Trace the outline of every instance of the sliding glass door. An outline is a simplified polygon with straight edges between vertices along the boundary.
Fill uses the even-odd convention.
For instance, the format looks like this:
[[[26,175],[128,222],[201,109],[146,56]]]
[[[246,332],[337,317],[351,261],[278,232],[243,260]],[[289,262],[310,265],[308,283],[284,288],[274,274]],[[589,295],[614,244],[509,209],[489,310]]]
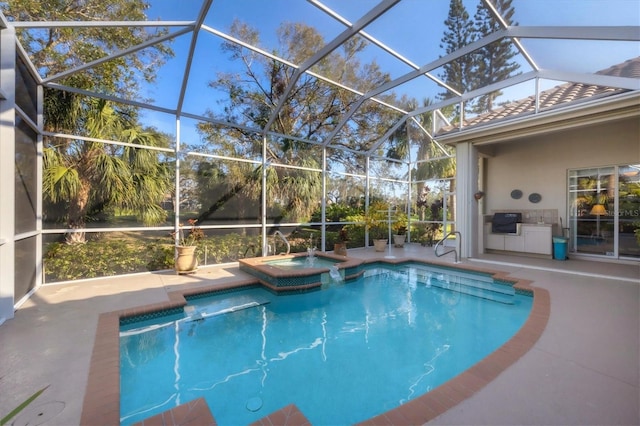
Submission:
[[[622,166],[618,168],[618,203],[619,203],[617,216],[618,220],[617,234],[618,248],[620,257],[629,257],[640,258],[640,164]]]
[[[569,206],[570,250],[575,253],[597,255],[619,258],[640,258],[640,165],[625,165],[574,170],[569,171]]]

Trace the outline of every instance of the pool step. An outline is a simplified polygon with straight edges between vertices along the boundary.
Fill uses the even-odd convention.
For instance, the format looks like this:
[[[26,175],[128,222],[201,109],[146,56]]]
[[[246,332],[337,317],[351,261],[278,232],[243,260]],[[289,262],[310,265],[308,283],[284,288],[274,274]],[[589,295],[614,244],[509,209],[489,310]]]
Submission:
[[[365,272],[365,276],[371,276],[385,274],[398,274],[406,276],[410,274],[409,279],[419,284],[428,286],[429,285],[451,291],[457,292],[506,304],[513,304],[516,292],[512,285],[508,283],[496,282],[491,275],[436,267],[421,267],[418,265],[409,265],[402,269],[391,271],[386,268],[372,268]]]
[[[458,292],[469,295],[482,298],[493,301],[506,304],[514,304],[515,294],[515,290],[513,294],[497,291],[472,284],[471,285],[462,283],[447,282],[431,279],[431,286],[436,287],[455,292]],[[427,285],[426,279],[423,284]]]
[[[271,302],[265,297],[250,296],[246,295],[241,295],[201,305],[195,304],[185,306],[184,311],[187,318],[183,319],[187,322],[200,320],[206,318],[229,313],[236,312],[240,310],[261,306]]]
[[[175,326],[178,323],[187,323],[202,320],[206,318],[264,305],[271,302],[265,297],[242,295],[205,304],[200,305],[196,302],[188,305],[184,307],[184,318],[177,317],[165,322],[146,324],[120,331],[120,336],[125,337],[139,334],[171,326]]]
[[[458,291],[462,293],[502,303],[510,304],[514,303],[515,290],[512,285],[505,283],[497,282],[489,275],[472,273],[463,271],[443,269],[442,268],[426,269],[413,266],[412,269],[417,271],[416,279],[420,284],[431,285],[440,288],[452,291]]]
[[[477,297],[511,305],[514,303],[514,297],[516,292],[513,286],[485,281],[478,281],[468,278],[454,275],[438,274],[426,275],[418,274],[417,281],[422,284],[440,288],[446,290],[455,291]]]
[[[480,281],[455,275],[435,274],[430,277],[433,285],[434,281],[442,282],[446,287],[446,284],[468,286],[488,291],[509,295],[515,295],[515,290],[512,285],[498,282],[488,281]],[[429,275],[418,274],[418,279],[420,282],[425,283],[429,280]]]

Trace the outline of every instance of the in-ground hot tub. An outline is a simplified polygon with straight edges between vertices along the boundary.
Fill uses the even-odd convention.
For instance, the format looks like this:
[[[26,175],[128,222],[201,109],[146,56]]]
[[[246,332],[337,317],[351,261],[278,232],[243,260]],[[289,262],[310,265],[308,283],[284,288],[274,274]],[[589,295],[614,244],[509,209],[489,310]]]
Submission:
[[[363,265],[364,261],[360,259],[352,259],[323,252],[316,252],[314,257],[304,253],[300,253],[243,259],[239,260],[240,269],[256,277],[262,284],[275,291],[288,291],[307,290],[318,288],[334,279],[331,275],[339,274],[342,281],[355,278],[364,273]]]

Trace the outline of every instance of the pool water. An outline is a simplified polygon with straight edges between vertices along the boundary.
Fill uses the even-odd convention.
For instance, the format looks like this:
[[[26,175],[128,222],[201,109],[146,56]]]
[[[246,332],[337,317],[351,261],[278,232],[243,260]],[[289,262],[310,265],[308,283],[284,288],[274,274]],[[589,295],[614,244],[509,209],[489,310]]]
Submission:
[[[347,425],[368,419],[429,391],[467,369],[502,345],[522,327],[531,309],[532,297],[511,292],[508,301],[492,300],[463,293],[460,277],[450,270],[425,271],[423,266],[407,265],[390,267],[373,266],[359,279],[320,291],[278,296],[259,288],[240,291],[191,300],[183,315],[158,321],[155,325],[135,323],[121,329],[121,422],[131,424],[199,397],[204,396],[218,425],[239,425],[254,422],[294,402],[313,425]]]

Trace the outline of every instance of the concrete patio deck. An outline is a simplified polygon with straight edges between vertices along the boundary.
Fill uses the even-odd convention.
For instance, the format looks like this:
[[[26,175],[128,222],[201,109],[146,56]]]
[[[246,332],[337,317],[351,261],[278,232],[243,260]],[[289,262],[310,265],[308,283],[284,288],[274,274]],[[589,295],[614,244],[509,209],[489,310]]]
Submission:
[[[640,265],[624,265],[573,259],[566,261],[499,255],[484,255],[476,259],[466,259],[461,263],[509,273],[513,277],[534,281],[532,285],[548,290],[551,300],[551,312],[546,329],[534,347],[494,380],[469,398],[433,420],[429,424],[502,425],[526,424],[547,425],[640,425]],[[0,326],[0,416],[4,416],[37,390],[49,386],[36,400],[15,419],[16,424],[79,425],[98,317],[101,313],[166,301],[168,292],[250,278],[234,265],[201,268],[195,275],[179,276],[172,271],[43,286],[16,312],[15,318]],[[433,259],[433,249],[410,244],[392,251],[396,257],[416,256]],[[382,257],[388,253],[377,253],[370,249],[349,250],[349,257]],[[453,263],[453,254],[438,259]]]

